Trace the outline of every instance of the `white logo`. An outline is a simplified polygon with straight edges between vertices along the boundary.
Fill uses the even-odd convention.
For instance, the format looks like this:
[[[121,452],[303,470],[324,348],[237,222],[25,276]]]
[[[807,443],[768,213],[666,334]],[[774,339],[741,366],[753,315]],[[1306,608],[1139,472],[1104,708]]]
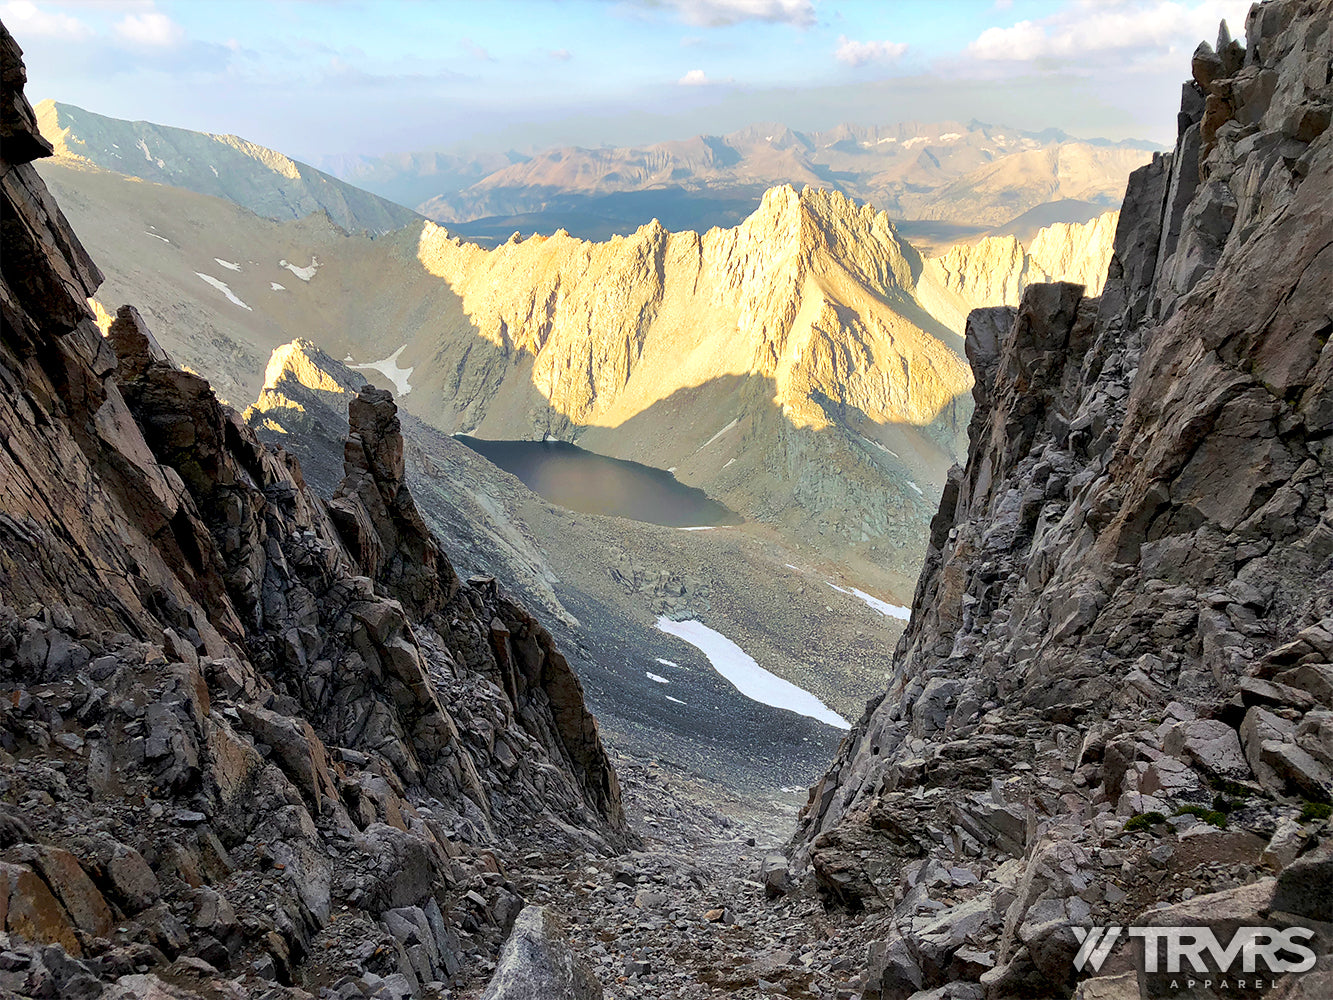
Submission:
[[[1210,927],[1129,927],[1127,937],[1144,939],[1144,972],[1156,974],[1164,945],[1166,973],[1181,973],[1182,961],[1187,961],[1195,973],[1228,972],[1238,957],[1242,959],[1242,970],[1248,974],[1256,972],[1256,964],[1261,958],[1271,974],[1308,972],[1315,965],[1315,952],[1303,944],[1315,936],[1311,929],[1297,927],[1281,930],[1272,927],[1239,927],[1228,944],[1223,947]],[[1125,928],[1113,926],[1071,929],[1081,944],[1073,962],[1077,970],[1099,972]],[[1204,960],[1205,953],[1212,961],[1215,967],[1210,969]]]

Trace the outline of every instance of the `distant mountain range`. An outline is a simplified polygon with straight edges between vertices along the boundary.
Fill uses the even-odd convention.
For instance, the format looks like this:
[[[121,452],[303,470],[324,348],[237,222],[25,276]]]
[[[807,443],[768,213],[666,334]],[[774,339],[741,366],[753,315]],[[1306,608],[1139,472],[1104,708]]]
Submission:
[[[917,248],[929,253],[984,235],[1012,235],[1027,241],[1044,225],[1085,222],[1118,206],[1129,172],[1147,160],[1156,147],[1145,142],[1076,139],[1058,130],[1027,132],[977,122],[909,123],[880,127],[842,126],[823,132],[799,132],[777,124],[757,125],[722,136],[702,136],[638,147],[558,148],[527,155],[517,152],[476,154],[430,151],[371,157],[329,157],[319,163],[327,172],[242,138],[120,120],[49,100],[37,105],[40,128],[61,159],[223,198],[278,222],[324,211],[343,230],[379,235],[427,217],[484,246],[498,245],[515,233],[552,235],[561,230],[594,242],[632,233],[655,218],[671,231],[734,227],[757,209],[765,191],[782,183],[836,191],[886,212]]]
[[[638,147],[553,149],[530,156],[514,153],[471,159],[447,153],[418,153],[371,159],[335,159],[323,164],[349,182],[414,207],[424,215],[472,238],[504,240],[514,230],[550,234],[560,227],[587,240],[627,234],[655,217],[672,230],[734,226],[754,211],[766,189],[782,183],[827,188],[868,203],[904,222],[904,233],[935,248],[947,244],[951,235],[975,235],[987,230],[1026,236],[1040,226],[1058,222],[1083,222],[1118,206],[1129,172],[1146,161],[1157,147],[1147,142],[1076,139],[1060,131],[1025,132],[974,121],[902,124],[869,128],[844,125],[828,131],[804,133],[776,124],[754,126],[723,136],[702,136]],[[1024,233],[1019,219],[1033,215]]]
[[[278,221],[297,219],[322,211],[338,226],[351,232],[385,233],[419,220],[415,212],[291,158],[237,136],[198,132],[141,121],[131,122],[102,116],[75,106],[47,100],[35,106],[41,133],[55,148],[55,155],[64,161],[92,165],[125,175],[227,199],[264,217]]]

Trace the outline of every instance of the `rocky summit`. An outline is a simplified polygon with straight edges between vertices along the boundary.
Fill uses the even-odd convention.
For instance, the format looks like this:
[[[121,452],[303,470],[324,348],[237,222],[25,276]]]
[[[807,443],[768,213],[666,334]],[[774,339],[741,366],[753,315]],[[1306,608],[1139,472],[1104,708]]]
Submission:
[[[1020,242],[1005,234],[923,257],[883,214],[830,191],[774,187],[736,228],[699,234],[650,225],[601,245],[559,234],[482,249],[427,223],[372,241],[307,223],[243,225],[197,193],[156,192],[164,230],[173,205],[269,240],[322,234],[309,266],[280,260],[295,290],[271,316],[245,303],[270,280],[253,260],[212,259],[238,278],[201,284],[244,321],[222,336],[96,225],[96,202],[121,183],[92,171],[84,188],[55,171],[125,281],[148,290],[148,307],[94,308],[104,279],[33,164],[53,151],[26,99],[19,46],[0,26],[0,995],[27,998],[195,1000],[694,1000],[1007,1000],[1333,996],[1333,118],[1333,0],[1270,0],[1251,8],[1242,45],[1226,30],[1193,52],[1175,147],[1132,174],[1120,211]],[[700,664],[692,714],[758,786],[774,738],[834,757],[808,793],[713,780],[663,723],[690,676],[660,635],[718,606],[773,645],[783,601],[799,611],[806,653],[844,659],[849,688],[869,645],[885,678],[839,746],[754,713]],[[733,537],[559,512],[447,435],[453,429],[556,430],[628,450],[665,436],[643,413],[672,413],[698,478],[776,501]],[[883,452],[909,438],[943,463],[966,419],[966,458],[941,477],[908,626],[895,647],[824,603],[849,594],[797,541],[910,537],[912,518],[788,522],[766,469],[809,511],[907,486],[904,470],[864,462],[853,481],[819,442]],[[332,306],[312,293],[357,262],[398,260],[398,275]],[[188,363],[221,370],[230,356],[260,363],[230,384],[255,402],[240,414]],[[1186,969],[1154,960],[1169,928],[1190,935]],[[200,278],[181,235],[141,232]],[[295,323],[363,316],[319,341]],[[468,336],[425,338],[441,315]]]

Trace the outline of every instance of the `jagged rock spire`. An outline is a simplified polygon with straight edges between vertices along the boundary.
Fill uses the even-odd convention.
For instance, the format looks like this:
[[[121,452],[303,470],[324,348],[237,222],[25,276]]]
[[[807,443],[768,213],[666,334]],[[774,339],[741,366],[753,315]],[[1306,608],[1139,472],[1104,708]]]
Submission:
[[[366,384],[349,404],[349,433],[344,452],[345,478],[329,505],[330,515],[364,574],[380,582],[415,616],[426,616],[441,611],[460,589],[457,574],[423,520],[405,480],[404,443],[393,394]]]

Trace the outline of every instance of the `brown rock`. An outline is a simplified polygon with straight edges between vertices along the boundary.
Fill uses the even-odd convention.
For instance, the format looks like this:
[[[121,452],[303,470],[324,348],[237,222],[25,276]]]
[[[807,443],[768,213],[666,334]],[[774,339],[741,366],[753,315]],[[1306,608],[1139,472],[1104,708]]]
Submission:
[[[75,928],[69,916],[42,879],[29,868],[0,861],[0,921],[9,933],[21,936],[31,942],[59,944],[72,955],[78,956],[82,954]]]

